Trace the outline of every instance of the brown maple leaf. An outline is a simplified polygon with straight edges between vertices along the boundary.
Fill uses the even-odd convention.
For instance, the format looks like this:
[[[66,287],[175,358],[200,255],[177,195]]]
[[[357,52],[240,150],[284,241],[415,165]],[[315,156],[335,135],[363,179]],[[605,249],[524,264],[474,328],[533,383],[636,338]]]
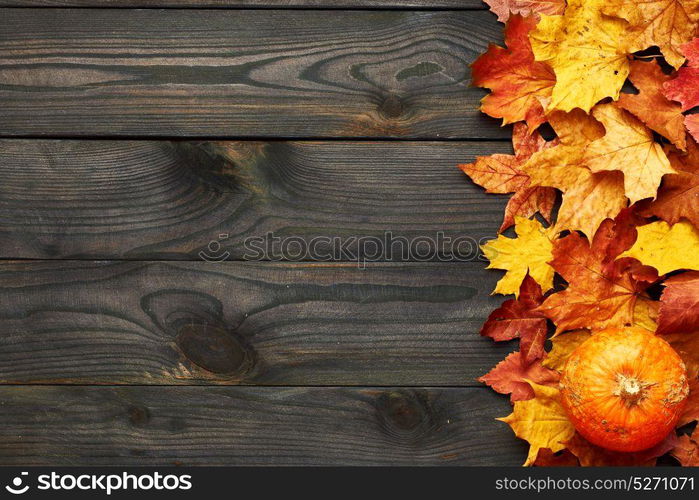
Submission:
[[[695,227],[699,229],[699,147],[691,138],[687,143],[687,150],[685,154],[674,152],[669,152],[668,157],[676,173],[666,175],[660,188],[656,200],[645,202],[640,206],[640,213],[646,216],[656,216],[673,225],[684,218],[691,222]]]
[[[637,60],[631,62],[629,79],[638,90],[638,94],[625,93],[620,96],[618,104],[644,122],[647,126],[668,139],[680,149],[685,151],[686,145],[686,136],[684,120],[684,116],[680,105],[666,98],[663,92],[663,84],[672,78],[665,74],[656,62],[642,62]]]
[[[514,193],[506,206],[504,219],[499,231],[500,233],[514,224],[515,216],[529,217],[538,212],[549,222],[555,205],[556,193],[554,189],[538,186],[532,186],[528,175],[520,168],[534,152],[549,148],[556,143],[548,143],[536,131],[530,134],[526,125],[520,123],[515,125],[513,132],[513,144],[515,155],[496,154],[489,156],[478,157],[474,163],[458,165],[460,169],[465,173],[477,184],[485,188],[486,192],[499,194]]]
[[[670,451],[671,455],[675,457],[683,466],[690,466],[694,467],[699,466],[699,449],[697,444],[689,435],[683,435],[678,438],[676,446]]]
[[[590,245],[587,239],[576,233],[572,233],[558,240],[554,243],[552,266],[568,283],[568,287],[564,290],[548,297],[538,309],[556,324],[557,332],[585,328],[596,330],[608,327],[621,327],[633,324],[636,303],[638,299],[653,280],[657,278],[657,273],[646,268],[633,259],[626,258],[615,261],[620,249],[624,247],[619,241],[629,241],[629,225],[607,219],[602,224]]]
[[[665,282],[665,288],[661,296],[657,334],[665,334],[699,331],[699,272],[693,271],[670,277]]]
[[[481,335],[489,337],[496,341],[504,341],[520,338],[520,350],[526,362],[531,362],[544,356],[544,348],[547,332],[547,322],[543,314],[535,310],[543,301],[543,294],[540,286],[528,273],[522,282],[518,298],[506,300],[500,307],[491,313],[480,331]]]
[[[677,77],[663,84],[666,97],[681,103],[683,111],[687,111],[699,105],[699,38],[695,38],[693,41],[682,46],[682,49],[688,60],[688,65],[679,69]]]
[[[538,14],[555,15],[561,14],[565,8],[565,0],[484,0],[492,12],[497,15],[498,22],[506,22],[512,14],[520,14],[523,16],[528,16],[532,15],[536,17]]]
[[[557,387],[559,379],[559,373],[542,366],[540,359],[530,362],[526,361],[520,352],[513,352],[497,365],[488,373],[477,380],[489,386],[499,393],[504,394],[509,394],[512,402],[532,399],[535,395],[534,391],[528,381],[534,382],[543,385]]]
[[[526,121],[532,131],[545,121],[544,105],[550,97],[555,81],[555,75],[549,66],[544,63],[535,61],[528,36],[536,23],[534,19],[515,15],[510,18],[505,29],[505,41],[507,48],[491,45],[486,53],[480,56],[472,65],[472,81],[473,85],[490,89],[491,93],[483,98],[481,108],[483,112],[495,118],[503,118],[503,124]]]

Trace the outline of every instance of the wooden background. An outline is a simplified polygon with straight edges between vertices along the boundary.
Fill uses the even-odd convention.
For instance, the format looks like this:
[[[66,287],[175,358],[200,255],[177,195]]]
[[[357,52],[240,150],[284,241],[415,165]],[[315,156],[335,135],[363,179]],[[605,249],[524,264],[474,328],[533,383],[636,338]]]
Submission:
[[[495,236],[506,200],[472,186],[454,165],[484,154],[509,151],[508,131],[477,111],[483,91],[470,87],[470,64],[492,42],[501,41],[501,24],[475,0],[0,0],[0,464],[67,465],[128,464],[346,464],[519,465],[525,448],[497,418],[510,412],[507,400],[474,381],[513,348],[478,337],[478,327],[503,298],[488,296],[499,276],[478,259],[465,262],[404,262],[386,255],[362,269],[354,262],[245,262],[244,239],[272,232],[280,236],[377,236],[434,237],[439,231],[478,239]],[[199,255],[213,250],[226,261],[209,263]],[[450,254],[448,245],[434,252]]]

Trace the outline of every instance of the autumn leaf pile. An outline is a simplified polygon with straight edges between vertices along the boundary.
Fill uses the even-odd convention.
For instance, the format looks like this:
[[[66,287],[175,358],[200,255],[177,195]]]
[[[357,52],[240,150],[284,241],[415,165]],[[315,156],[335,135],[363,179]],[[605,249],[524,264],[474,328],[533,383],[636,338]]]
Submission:
[[[502,420],[531,445],[525,465],[653,465],[659,456],[669,453],[684,465],[699,465],[699,431],[692,435],[692,424],[699,416],[699,122],[699,37],[699,0],[485,0],[504,25],[505,47],[492,46],[472,66],[473,84],[490,90],[482,102],[482,112],[513,126],[513,154],[494,154],[459,167],[489,193],[511,194],[499,233],[514,227],[513,237],[501,234],[481,247],[492,268],[505,271],[493,293],[515,295],[491,314],[480,333],[496,341],[518,340],[520,347],[480,379],[499,393],[510,395],[514,411]],[[610,452],[586,442],[574,429],[561,407],[558,382],[566,359],[575,347],[602,328],[639,326],[663,336],[683,358],[690,378],[690,397],[677,431],[651,450],[635,453]]]

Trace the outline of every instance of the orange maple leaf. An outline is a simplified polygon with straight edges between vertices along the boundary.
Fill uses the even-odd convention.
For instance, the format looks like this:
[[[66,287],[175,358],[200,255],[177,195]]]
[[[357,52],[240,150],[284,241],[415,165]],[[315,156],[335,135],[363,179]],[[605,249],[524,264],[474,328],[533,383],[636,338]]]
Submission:
[[[667,138],[681,150],[686,150],[686,135],[681,106],[665,97],[663,93],[663,84],[672,78],[665,74],[656,62],[642,62],[637,60],[631,62],[629,79],[638,90],[639,94],[623,93],[618,100],[620,106],[630,112],[652,129]]]
[[[458,167],[476,183],[485,188],[488,193],[496,193],[501,194],[514,193],[506,206],[504,219],[499,231],[500,233],[514,224],[515,216],[529,217],[538,212],[549,222],[555,205],[556,193],[554,189],[538,186],[532,186],[528,175],[521,170],[521,166],[529,159],[534,152],[548,148],[556,143],[548,143],[536,132],[529,134],[527,126],[522,123],[517,123],[513,131],[513,144],[515,155],[495,154],[490,156],[478,157],[473,164],[462,164]]]
[[[565,0],[484,0],[492,12],[496,14],[499,22],[506,22],[512,14],[519,14],[526,16],[542,14],[553,15],[561,14],[565,8]]]
[[[526,361],[520,352],[513,352],[497,365],[488,373],[477,380],[489,386],[501,394],[510,394],[511,401],[522,401],[531,399],[536,396],[528,380],[543,385],[557,387],[559,379],[559,373],[542,366],[540,359],[530,362]]]
[[[593,172],[585,165],[585,148],[593,141],[604,136],[604,127],[592,117],[578,109],[568,113],[558,111],[551,113],[550,122],[560,141],[560,145],[536,153],[522,166],[522,170],[530,177],[532,185],[554,187],[563,192],[562,202],[558,212],[555,228],[557,232],[565,230],[580,230],[591,237],[604,219],[615,217],[628,203],[624,189],[623,173],[619,172]]]
[[[547,64],[535,61],[528,35],[537,23],[531,18],[524,18],[518,15],[513,15],[505,27],[505,40],[507,49],[493,45],[472,64],[472,84],[487,88],[493,91],[482,100],[481,111],[495,118],[502,118],[504,124],[520,121],[526,121],[532,131],[545,121],[544,105],[550,98],[555,81],[555,76],[552,70]]]
[[[666,97],[681,103],[683,111],[687,111],[694,107],[699,106],[699,37],[681,47],[688,60],[688,65],[679,69],[677,77],[663,84]]]
[[[602,11],[607,15],[620,17],[627,20],[631,26],[627,34],[630,52],[634,52],[643,50],[653,46],[658,46],[669,64],[677,69],[685,61],[680,46],[691,40],[699,26],[699,1],[695,0],[606,0]]]
[[[687,143],[687,154],[682,154],[674,152],[669,153],[668,157],[676,173],[666,175],[655,200],[647,202],[640,206],[640,213],[646,216],[656,216],[672,225],[684,218],[691,222],[695,227],[699,229],[699,147],[691,138]]]
[[[576,233],[572,233],[554,242],[552,266],[568,283],[567,289],[549,296],[538,309],[556,324],[557,332],[583,328],[596,330],[608,327],[621,327],[633,324],[636,302],[644,291],[657,276],[633,259],[625,259],[615,260],[623,247],[628,246],[633,236],[632,229],[619,218],[615,221],[605,220],[595,235],[591,246],[585,238]]]

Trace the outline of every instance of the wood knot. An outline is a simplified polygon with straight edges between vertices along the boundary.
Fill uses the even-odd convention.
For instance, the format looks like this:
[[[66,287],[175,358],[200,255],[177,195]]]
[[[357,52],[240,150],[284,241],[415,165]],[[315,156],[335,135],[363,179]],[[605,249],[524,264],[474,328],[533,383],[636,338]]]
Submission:
[[[406,432],[418,430],[423,424],[429,420],[429,410],[417,394],[394,391],[393,392],[383,393],[378,397],[377,404],[377,409],[379,412],[379,417],[386,429],[395,432]]]
[[[128,408],[128,417],[131,424],[138,427],[147,424],[150,419],[150,414],[149,410],[145,407],[136,406],[132,406]]]
[[[379,114],[385,118],[394,119],[399,117],[404,113],[404,108],[403,104],[401,100],[396,94],[391,94],[385,98],[378,108]]]
[[[216,374],[237,375],[246,373],[255,362],[249,349],[231,333],[219,326],[208,324],[185,324],[180,328],[175,341],[182,353],[192,362],[203,369]]]

